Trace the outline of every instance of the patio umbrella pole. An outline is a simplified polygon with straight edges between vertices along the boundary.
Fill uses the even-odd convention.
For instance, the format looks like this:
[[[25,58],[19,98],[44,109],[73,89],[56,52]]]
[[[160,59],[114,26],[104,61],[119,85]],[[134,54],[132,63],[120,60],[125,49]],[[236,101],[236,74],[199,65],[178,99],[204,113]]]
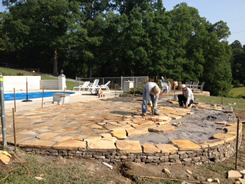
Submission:
[[[32,102],[32,100],[29,100],[28,97],[28,82],[26,77],[26,100],[21,101],[24,102]]]

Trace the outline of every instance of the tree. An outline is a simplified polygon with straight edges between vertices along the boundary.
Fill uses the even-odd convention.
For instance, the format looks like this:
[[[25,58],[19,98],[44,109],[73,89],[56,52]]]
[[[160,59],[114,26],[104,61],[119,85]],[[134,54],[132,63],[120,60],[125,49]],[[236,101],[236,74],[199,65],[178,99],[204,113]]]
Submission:
[[[241,43],[237,40],[236,40],[231,44],[232,50],[232,55],[231,62],[233,78],[233,83],[235,86],[239,86],[241,84],[245,84],[245,50],[243,48]]]

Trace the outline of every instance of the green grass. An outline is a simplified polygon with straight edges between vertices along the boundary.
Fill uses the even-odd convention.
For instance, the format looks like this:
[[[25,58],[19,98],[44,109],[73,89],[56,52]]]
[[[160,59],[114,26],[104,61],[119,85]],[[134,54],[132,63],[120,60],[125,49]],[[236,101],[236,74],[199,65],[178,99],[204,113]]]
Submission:
[[[74,86],[75,87],[76,86],[76,82],[74,81],[75,82],[66,80],[67,89],[72,90]]]
[[[41,75],[41,80],[57,80],[57,77],[49,76],[48,76],[44,74],[42,74],[34,73],[22,70],[11,69],[2,67],[0,67],[0,73],[1,75],[10,76],[34,76]]]
[[[241,97],[245,98],[245,87],[240,87],[236,88],[231,89],[230,93],[229,91],[229,95],[232,97],[236,97],[234,98],[240,97],[241,99]]]
[[[229,106],[229,104],[233,104],[232,105],[234,109],[236,108],[240,108],[245,109],[245,99],[231,98],[222,97],[210,96],[211,97],[205,96],[200,96],[196,95],[195,97],[197,100],[198,101],[211,103],[215,104],[226,105],[224,106]],[[235,106],[234,104],[235,102]]]
[[[9,69],[9,68],[0,67],[0,74],[3,75],[12,76],[21,75],[30,76],[35,75],[35,73],[29,72],[22,70]]]

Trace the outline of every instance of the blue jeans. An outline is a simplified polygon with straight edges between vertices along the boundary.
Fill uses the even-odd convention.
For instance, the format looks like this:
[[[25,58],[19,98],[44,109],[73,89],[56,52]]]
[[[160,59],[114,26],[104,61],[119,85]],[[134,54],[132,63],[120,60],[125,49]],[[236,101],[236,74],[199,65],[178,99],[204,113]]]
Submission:
[[[146,113],[147,111],[147,102],[146,91],[144,88],[143,93],[143,98],[142,109],[142,113]],[[156,104],[155,103],[156,96],[150,94],[152,104]],[[157,113],[158,112],[158,108],[157,103],[155,109],[154,113]]]

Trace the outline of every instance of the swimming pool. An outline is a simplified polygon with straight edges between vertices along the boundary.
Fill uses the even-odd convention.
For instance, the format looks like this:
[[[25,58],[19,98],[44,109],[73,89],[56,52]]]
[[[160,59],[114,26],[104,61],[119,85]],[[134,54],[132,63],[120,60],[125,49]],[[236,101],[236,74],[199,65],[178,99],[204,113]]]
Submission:
[[[42,98],[43,93],[41,92],[28,92],[28,99],[33,99]],[[44,92],[44,98],[51,97],[53,97],[53,94],[60,93],[65,93],[63,92],[65,91],[47,91],[49,92]],[[13,101],[14,99],[14,93],[5,93],[4,96],[4,100],[7,101]],[[16,100],[25,100],[26,98],[26,92],[21,92],[23,93],[16,93]],[[65,92],[66,94],[75,94],[75,92]]]

